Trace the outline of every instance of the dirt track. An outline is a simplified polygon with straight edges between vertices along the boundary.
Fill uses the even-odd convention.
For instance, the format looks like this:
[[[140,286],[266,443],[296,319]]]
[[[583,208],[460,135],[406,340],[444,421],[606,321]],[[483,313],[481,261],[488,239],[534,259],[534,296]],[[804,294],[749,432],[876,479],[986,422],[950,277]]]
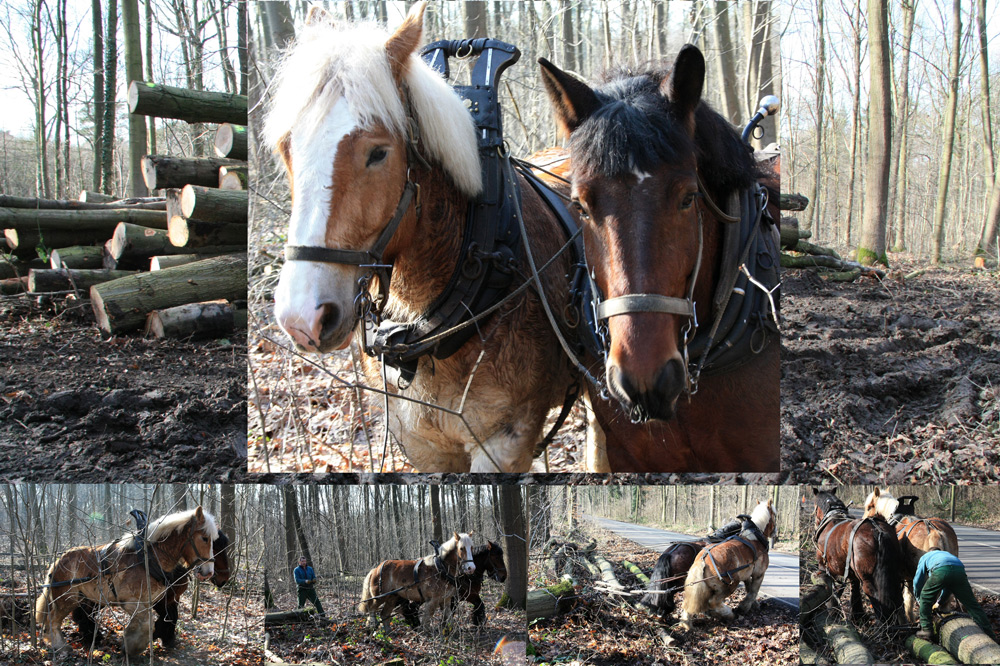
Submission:
[[[782,464],[793,482],[890,483],[952,482],[975,483],[1000,480],[1000,284],[996,273],[941,268],[904,281],[902,275],[914,267],[904,266],[893,271],[883,284],[872,278],[844,284],[828,282],[808,271],[786,271],[782,277]]]
[[[243,331],[224,341],[188,342],[147,340],[136,334],[102,340],[88,308],[58,312],[50,305],[40,306],[25,297],[7,297],[0,301],[0,479],[7,481],[32,480],[90,482],[121,481],[239,481],[246,476],[246,337]]]

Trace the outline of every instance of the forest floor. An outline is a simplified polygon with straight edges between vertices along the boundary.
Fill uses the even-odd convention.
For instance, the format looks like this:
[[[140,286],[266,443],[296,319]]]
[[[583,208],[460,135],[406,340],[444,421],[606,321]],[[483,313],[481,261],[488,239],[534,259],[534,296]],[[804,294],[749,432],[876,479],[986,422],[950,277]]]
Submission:
[[[871,604],[866,598],[863,603],[865,614],[863,623],[856,626],[863,643],[873,658],[875,664],[914,664],[914,658],[905,644],[905,640],[913,631],[907,632],[891,631],[876,620]],[[810,530],[805,529],[800,536],[800,598],[811,588],[811,575],[818,572],[816,549]],[[803,638],[817,653],[816,664],[837,664],[836,660],[829,646],[811,626],[804,633]],[[974,590],[977,599],[994,626],[1000,625],[1000,596]],[[840,606],[846,619],[850,613],[851,588],[847,584],[840,598]],[[811,502],[804,505],[800,517],[800,525],[814,525]]]
[[[487,621],[479,628],[471,623],[471,604],[462,601],[450,631],[445,637],[438,630],[430,631],[423,627],[416,629],[409,627],[397,613],[393,615],[388,632],[379,625],[376,631],[366,626],[367,617],[358,613],[356,607],[358,600],[355,595],[326,594],[320,597],[329,620],[268,628],[268,650],[288,663],[377,664],[402,658],[401,665],[471,666],[504,663],[495,651],[501,641],[525,641],[525,616],[523,611],[495,608],[504,587],[487,579],[484,583],[481,594],[487,611]],[[296,598],[290,594],[276,595],[277,608],[285,610],[296,608]]]
[[[258,595],[251,595],[250,600],[237,592],[230,601],[228,590],[217,590],[211,586],[202,586],[197,619],[191,619],[191,590],[181,598],[175,646],[168,649],[156,641],[151,650],[136,658],[127,659],[121,647],[121,636],[129,617],[120,609],[106,609],[101,613],[100,630],[105,638],[91,650],[89,644],[84,645],[71,618],[63,623],[63,632],[73,652],[58,662],[60,666],[78,666],[97,664],[142,664],[168,666],[192,666],[196,664],[219,666],[256,666],[263,662],[262,625],[263,606]],[[29,628],[19,627],[15,632],[4,626],[0,638],[0,664],[52,665],[48,643],[39,637],[34,646]]]
[[[103,339],[88,304],[69,309],[59,298],[41,305],[26,296],[0,296],[0,479],[7,481],[70,479],[79,482],[134,481],[237,481],[246,478],[246,334],[240,330],[227,339],[200,342],[146,339],[135,333]]]
[[[934,268],[908,280],[903,276],[921,266],[903,259],[895,261],[886,279],[862,278],[850,283],[828,282],[809,270],[786,270],[782,275],[782,465],[794,483],[879,483],[888,484],[996,482],[1000,477],[1000,283],[997,272],[949,267]]]
[[[685,633],[672,626],[679,620],[682,592],[677,595],[678,610],[664,624],[645,611],[617,598],[591,589],[589,582],[584,582],[577,605],[569,612],[546,619],[536,619],[529,628],[529,638],[535,652],[534,663],[545,665],[571,661],[596,666],[662,666],[668,664],[690,666],[709,663],[719,666],[743,666],[763,664],[798,665],[798,612],[781,604],[767,599],[758,599],[759,606],[751,612],[728,623],[703,618],[696,623],[692,631]],[[644,585],[621,564],[622,559],[628,559],[649,575],[660,554],[607,531],[588,524],[583,529],[597,539],[597,551],[613,563],[615,576],[628,589],[641,589]],[[529,569],[529,590],[557,582],[533,554]],[[726,602],[734,608],[744,597],[742,585]],[[668,647],[660,636],[659,628],[664,628],[674,640]],[[581,581],[590,581],[586,569],[580,568],[573,573]]]

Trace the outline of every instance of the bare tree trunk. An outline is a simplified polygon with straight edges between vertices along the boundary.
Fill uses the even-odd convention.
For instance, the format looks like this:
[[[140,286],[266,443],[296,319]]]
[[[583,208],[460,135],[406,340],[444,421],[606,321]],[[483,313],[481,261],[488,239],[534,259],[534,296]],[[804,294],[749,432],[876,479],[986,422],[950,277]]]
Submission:
[[[310,565],[314,563],[309,550],[308,542],[302,526],[295,486],[286,483],[281,489],[283,499],[285,519],[285,531],[288,568],[289,573],[297,566],[297,556],[295,549],[297,543],[300,554],[305,556]],[[290,585],[294,589],[294,578]]]
[[[508,607],[524,609],[527,595],[527,533],[524,515],[524,507],[521,500],[521,486],[505,484],[500,487],[502,524],[504,532],[504,548],[507,559],[508,577],[505,586],[505,594]]]
[[[152,0],[145,0],[146,55],[146,81],[154,81],[153,66],[153,38]],[[153,116],[148,116],[148,150],[149,154],[157,154],[156,129],[156,118]]]
[[[42,18],[43,0],[34,0],[32,19],[31,33],[34,61],[35,111],[36,178],[36,191],[40,197],[51,198],[51,183],[48,169],[47,154],[46,125],[46,92],[44,62],[44,40]]]
[[[138,0],[122,0],[122,16],[125,44],[125,68],[127,81],[141,81],[143,77],[142,58],[140,45],[142,34],[139,15]],[[129,130],[129,170],[130,192],[132,197],[143,197],[149,194],[143,178],[142,159],[147,152],[147,136],[145,119],[142,115],[129,114],[128,120]]]
[[[722,2],[715,0],[714,5],[715,11],[714,34],[722,76],[722,81],[724,108],[724,114],[731,123],[736,124],[740,122],[742,114],[741,106],[739,101],[738,80],[736,72],[736,59],[737,51],[733,45],[729,22],[729,2]],[[657,3],[657,7],[663,6],[661,13],[666,11],[665,3]]]
[[[850,247],[852,237],[851,233],[855,195],[855,185],[860,138],[859,126],[861,121],[860,110],[861,29],[861,0],[856,0],[854,14],[851,18],[852,32],[852,48],[854,69],[853,74],[853,96],[850,159],[848,182],[848,193],[847,216],[845,226],[846,244]]]
[[[570,71],[578,71],[578,65],[576,57],[576,48],[574,32],[574,25],[572,15],[572,3],[568,0],[560,0],[561,25],[562,31],[564,68]]]
[[[951,173],[951,165],[954,146],[958,96],[960,79],[961,41],[962,30],[961,21],[961,0],[953,0],[953,27],[949,73],[949,93],[942,134],[942,145],[941,164],[939,173],[938,190],[933,227],[931,263],[939,264],[945,239],[944,219]]]
[[[440,486],[433,483],[430,487],[431,509],[431,518],[433,538],[438,541],[443,541],[443,530],[440,491]]]
[[[888,26],[888,9],[886,0],[868,0],[867,12],[870,72],[870,97],[868,111],[868,153],[864,212],[857,261],[865,266],[877,263],[888,265],[886,254],[886,225],[890,168],[892,120],[891,116]]]
[[[986,0],[977,0],[977,30],[979,38],[979,50],[981,71],[982,118],[987,161],[986,168],[986,176],[987,190],[991,192],[991,200],[994,186],[996,162],[993,147],[992,121],[989,76],[986,22]],[[991,250],[987,232],[991,222],[992,205],[986,208],[979,240],[973,256],[981,255]]]
[[[464,13],[465,38],[473,39],[478,38],[482,38],[487,36],[487,3],[483,0],[471,0],[463,3]]]
[[[117,37],[118,9],[117,0],[108,0],[108,8],[106,20],[105,54],[104,123],[104,141],[102,155],[102,193],[111,195],[116,193],[114,163],[115,126],[117,82]]]
[[[239,94],[243,95],[247,95],[248,83],[248,40],[249,36],[247,0],[237,0],[237,33],[238,37],[237,46],[237,50],[240,72]]]
[[[814,235],[818,236],[821,211],[821,184],[823,173],[823,140],[824,118],[826,63],[824,14],[824,0],[816,0],[817,59],[816,90],[817,105],[816,122],[816,139],[815,176],[809,216],[806,229],[813,231]]]
[[[893,161],[893,171],[889,178],[893,186],[892,199],[894,203],[893,212],[894,240],[891,247],[894,252],[902,252],[906,249],[905,238],[906,216],[905,204],[906,200],[907,151],[907,131],[909,115],[909,64],[915,15],[916,0],[904,0],[902,5],[904,22],[903,35],[903,50],[897,91],[896,124],[894,130],[893,145],[899,147],[897,159]]]
[[[985,254],[995,254],[1000,262],[1000,251],[997,247],[998,231],[1000,228],[1000,178],[996,178],[994,182],[990,197],[988,214],[987,215],[987,223],[983,233],[982,252]]]
[[[103,144],[104,100],[104,54],[102,8],[101,0],[92,0],[93,39],[94,115],[93,169],[92,173],[93,181],[92,188],[96,191],[101,191]]]

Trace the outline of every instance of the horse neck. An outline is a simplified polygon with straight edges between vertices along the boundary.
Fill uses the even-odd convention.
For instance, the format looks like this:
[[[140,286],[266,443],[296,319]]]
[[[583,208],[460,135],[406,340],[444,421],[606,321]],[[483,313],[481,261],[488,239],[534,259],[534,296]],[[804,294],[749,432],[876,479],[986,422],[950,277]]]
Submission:
[[[158,563],[161,569],[165,572],[170,572],[184,568],[181,559],[181,554],[185,545],[186,541],[178,539],[176,545],[167,545],[173,540],[169,538],[158,542],[150,543],[149,553],[151,557],[156,557]]]
[[[467,206],[467,201],[455,188],[444,173],[436,168],[428,176],[420,179],[422,211],[405,246],[399,249],[394,261],[390,295],[390,308],[417,314],[423,312],[446,287],[458,261],[463,239]]]

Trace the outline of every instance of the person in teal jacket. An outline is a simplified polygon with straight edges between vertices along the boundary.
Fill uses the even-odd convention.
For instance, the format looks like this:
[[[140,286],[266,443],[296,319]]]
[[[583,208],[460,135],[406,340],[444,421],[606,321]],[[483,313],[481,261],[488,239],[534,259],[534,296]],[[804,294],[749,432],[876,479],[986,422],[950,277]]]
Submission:
[[[304,608],[306,600],[313,603],[320,615],[325,615],[324,611],[315,589],[316,576],[312,567],[308,565],[305,555],[299,558],[299,566],[294,569],[293,573],[298,591],[298,608]]]
[[[919,612],[921,629],[917,634],[918,638],[929,639],[933,638],[931,615],[934,605],[943,594],[952,593],[961,603],[969,615],[984,632],[996,641],[996,636],[988,618],[976,599],[967,578],[964,566],[959,558],[946,551],[934,547],[920,558],[913,581],[914,597],[919,600]]]

